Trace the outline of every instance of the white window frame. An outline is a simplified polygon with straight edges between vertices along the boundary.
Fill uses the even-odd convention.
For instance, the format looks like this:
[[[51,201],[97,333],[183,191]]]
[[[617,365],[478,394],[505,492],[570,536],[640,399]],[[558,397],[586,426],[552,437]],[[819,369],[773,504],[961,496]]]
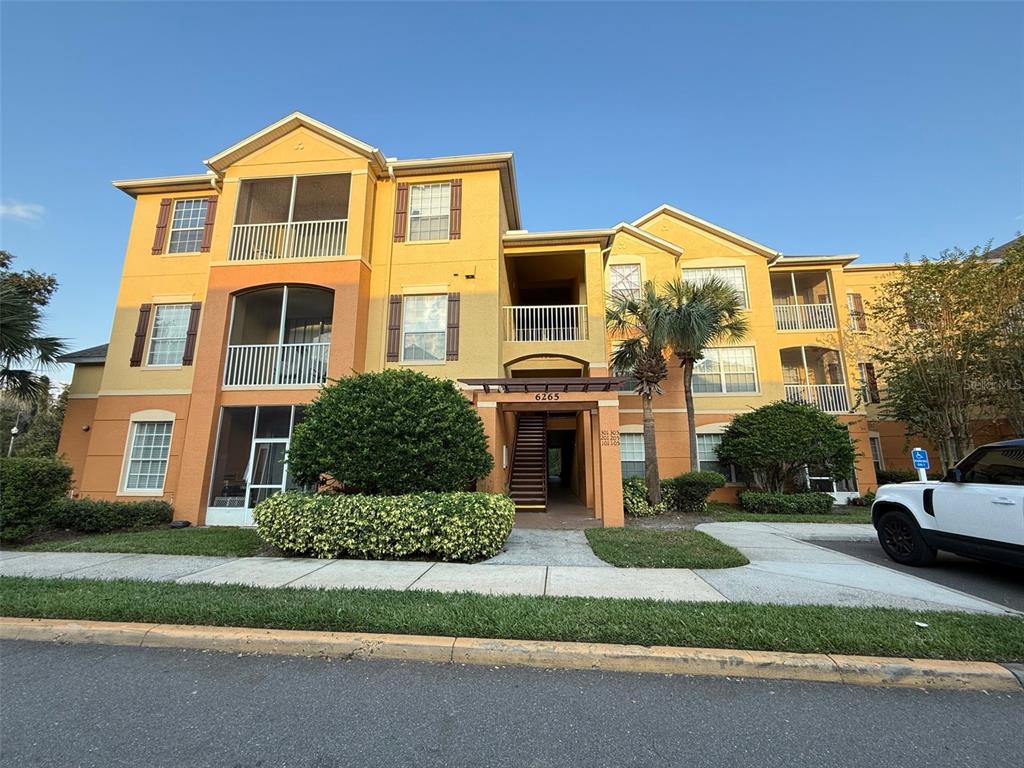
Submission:
[[[682,277],[684,281],[697,284],[701,283],[711,276],[717,276],[729,283],[728,279],[723,277],[721,273],[725,271],[731,272],[736,270],[740,273],[742,288],[739,292],[741,296],[743,309],[750,309],[749,293],[745,266],[739,265],[725,265],[713,267],[685,267],[682,271]]]
[[[167,246],[166,252],[171,255],[192,254],[201,252],[203,235],[209,210],[209,202],[207,198],[183,198],[175,200],[168,225]],[[187,203],[199,203],[203,205],[202,215],[197,226],[174,226],[179,206]],[[175,232],[199,232],[198,240],[194,249],[175,250],[173,236]]]
[[[643,280],[643,272],[641,262],[628,262],[609,265],[609,292],[612,296],[619,297],[626,296],[630,298],[639,299],[642,290]],[[616,271],[624,269],[634,269],[636,277],[636,287],[623,290],[616,290]]]
[[[885,466],[884,455],[883,455],[880,437],[878,434],[869,434],[869,448],[871,452],[873,464],[875,465],[876,471],[885,471]]]
[[[407,220],[407,242],[443,242],[451,239],[451,181],[443,182],[430,182],[410,185]],[[414,215],[413,199],[415,190],[424,190],[428,188],[436,188],[442,190],[441,199],[443,200],[444,214],[433,212],[428,214],[422,213]],[[413,224],[414,220],[436,218],[444,215],[447,219],[447,224],[443,238],[431,237],[414,237]]]
[[[720,445],[722,433],[712,432],[697,433],[697,443],[698,447],[697,460],[698,470],[705,471],[700,456],[700,450],[701,438],[717,437]],[[733,464],[726,464],[724,468],[728,471],[721,473],[725,476],[727,484],[733,485],[738,484],[736,469]],[[723,463],[717,456],[717,450],[715,454],[716,457],[715,462],[719,464]],[[717,470],[706,470],[708,471],[719,471]]]
[[[188,335],[188,323],[191,311],[191,304],[178,302],[174,303],[158,304],[153,306],[152,318],[147,340],[147,347],[145,357],[147,368],[175,368],[181,366]],[[157,325],[157,319],[161,309],[166,308],[184,309],[185,320],[184,327],[184,333],[180,336],[175,336],[160,338],[156,337]],[[164,341],[177,340],[180,338],[181,344],[181,351],[177,356],[176,362],[152,363],[153,347],[153,341]]]
[[[646,456],[645,451],[644,436],[643,432],[628,432],[620,431],[620,467],[627,461],[633,463],[639,462],[645,464]],[[639,458],[634,457],[628,458],[625,456],[627,448],[635,453],[639,450]],[[632,477],[644,477],[643,470],[640,475],[632,474],[628,476]]]
[[[121,471],[117,492],[117,496],[151,496],[156,497],[163,496],[166,482],[174,436],[174,428],[175,414],[169,411],[159,410],[148,410],[131,414],[128,427]],[[167,435],[167,449],[165,458],[155,460],[164,462],[163,477],[159,488],[130,488],[128,484],[131,473],[131,465],[133,461],[151,461],[155,459],[133,459],[132,454],[134,450],[138,424],[161,423],[170,425]]]
[[[694,396],[748,395],[755,395],[760,392],[756,348],[751,346],[712,347],[705,350],[705,359],[709,359],[707,353],[712,352],[716,353],[721,350],[732,351],[749,350],[751,355],[752,371],[754,379],[754,390],[728,391],[726,381],[726,374],[719,360],[718,370],[714,372],[718,374],[721,389],[713,392],[693,392]],[[695,368],[694,373],[699,373]]]
[[[400,334],[400,362],[410,365],[441,365],[446,363],[447,339],[447,307],[449,293],[415,293],[413,294],[404,294],[402,298],[402,316]],[[424,299],[427,298],[439,298],[442,302],[442,328],[437,331],[406,331],[406,324],[408,320],[407,303],[409,299]],[[406,358],[405,354],[407,333],[437,333],[443,335],[440,358],[436,360],[427,359],[419,360]]]

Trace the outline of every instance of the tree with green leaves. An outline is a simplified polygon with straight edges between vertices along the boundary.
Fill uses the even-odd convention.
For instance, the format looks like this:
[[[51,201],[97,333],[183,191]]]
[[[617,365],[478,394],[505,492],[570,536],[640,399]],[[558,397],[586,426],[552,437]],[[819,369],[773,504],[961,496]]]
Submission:
[[[12,455],[24,457],[52,458],[56,456],[67,402],[67,387],[62,387],[56,395],[48,379],[44,375],[41,379],[42,390],[35,400],[28,401],[0,392],[0,438],[3,442],[3,456],[12,448]],[[10,439],[10,430],[15,426],[20,431],[11,444]]]
[[[0,326],[0,390],[21,399],[32,400],[40,396],[49,383],[38,371],[56,363],[65,350],[61,339],[43,334],[43,308],[47,305],[57,286],[56,277],[29,270],[22,272],[11,271],[13,257],[8,251],[0,251],[0,311],[2,315]]]
[[[990,417],[1005,417],[1018,429],[1024,428],[1024,394],[1021,390],[1024,369],[1024,261],[1019,244],[993,259],[983,248],[946,250],[937,259],[905,260],[893,279],[883,285],[869,308],[872,324],[883,343],[871,348],[884,388],[882,415],[907,423],[909,433],[922,436],[937,446],[943,466],[948,468],[975,448],[975,427]]]
[[[848,431],[837,418],[809,404],[779,401],[735,417],[723,434],[717,455],[722,462],[734,464],[751,478],[754,486],[775,493],[781,493],[799,487],[799,479],[808,468],[837,480],[853,475],[856,453]]]
[[[626,294],[609,295],[606,310],[606,324],[609,332],[616,339],[610,362],[614,374],[635,379],[635,391],[641,398],[643,414],[643,430],[646,490],[649,503],[655,506],[661,502],[661,491],[656,444],[653,405],[654,394],[662,394],[661,383],[669,376],[665,357],[668,350],[667,307],[663,297],[659,296],[653,282],[649,281],[642,286],[639,296],[634,297]]]
[[[694,409],[692,378],[696,363],[703,358],[705,350],[716,345],[736,343],[744,339],[749,331],[749,321],[745,315],[742,298],[734,288],[720,278],[714,276],[697,283],[676,279],[665,284],[662,294],[665,318],[667,344],[678,359],[682,370],[690,454],[690,469],[695,472],[699,469],[698,458],[696,419]]]

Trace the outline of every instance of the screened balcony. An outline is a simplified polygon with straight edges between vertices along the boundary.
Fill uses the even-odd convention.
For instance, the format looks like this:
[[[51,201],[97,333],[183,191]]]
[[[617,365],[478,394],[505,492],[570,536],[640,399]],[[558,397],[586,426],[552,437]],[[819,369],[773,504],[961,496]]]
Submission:
[[[333,307],[333,291],[307,286],[276,286],[239,294],[234,297],[230,335],[225,367],[224,387],[318,386],[325,381],[329,356]]]
[[[326,174],[320,175],[282,177],[242,181],[229,252],[229,260],[278,260],[282,259],[344,256],[346,252],[350,182],[350,174]]]
[[[774,310],[777,329],[781,331],[796,330],[820,330],[836,328],[836,316],[828,272],[823,271],[803,272],[771,273],[771,282]]]
[[[786,400],[794,402],[802,402],[812,404],[829,413],[846,413],[850,411],[848,391],[843,372],[841,359],[838,350],[809,346],[780,349]]]

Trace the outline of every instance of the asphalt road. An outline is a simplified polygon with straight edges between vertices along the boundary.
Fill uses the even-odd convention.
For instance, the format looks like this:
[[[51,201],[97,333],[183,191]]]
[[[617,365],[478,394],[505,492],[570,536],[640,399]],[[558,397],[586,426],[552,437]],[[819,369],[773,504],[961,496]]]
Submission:
[[[1024,569],[966,558],[940,550],[935,564],[928,567],[914,567],[897,564],[886,555],[877,541],[814,541],[817,545],[902,572],[976,596],[1024,612]]]
[[[186,651],[8,642],[0,645],[0,766],[36,766],[264,766],[453,766],[494,767],[757,766],[929,767],[948,766],[1018,767],[1024,763],[1024,694],[961,693],[627,674],[248,656]]]

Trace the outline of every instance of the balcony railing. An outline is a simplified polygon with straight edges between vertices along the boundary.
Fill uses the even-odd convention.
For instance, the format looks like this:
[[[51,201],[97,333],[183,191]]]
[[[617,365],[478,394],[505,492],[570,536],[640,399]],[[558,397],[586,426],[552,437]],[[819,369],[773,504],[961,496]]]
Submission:
[[[837,328],[834,308],[831,303],[822,303],[820,304],[796,304],[774,305],[774,309],[777,329],[781,331],[790,330],[833,329]]]
[[[796,384],[785,384],[786,400],[793,402],[802,402],[815,405],[823,411],[830,413],[847,413],[849,409],[849,400],[846,386],[841,384],[810,385]]]
[[[231,387],[308,385],[321,385],[326,379],[330,342],[287,344],[229,345],[227,352],[224,385]]]
[[[589,339],[587,305],[553,305],[551,306],[505,306],[504,311],[505,341],[524,342],[567,341],[580,341]]]
[[[346,254],[347,219],[305,221],[263,224],[237,224],[233,226],[231,245],[228,260],[272,260],[323,257],[340,257]]]

